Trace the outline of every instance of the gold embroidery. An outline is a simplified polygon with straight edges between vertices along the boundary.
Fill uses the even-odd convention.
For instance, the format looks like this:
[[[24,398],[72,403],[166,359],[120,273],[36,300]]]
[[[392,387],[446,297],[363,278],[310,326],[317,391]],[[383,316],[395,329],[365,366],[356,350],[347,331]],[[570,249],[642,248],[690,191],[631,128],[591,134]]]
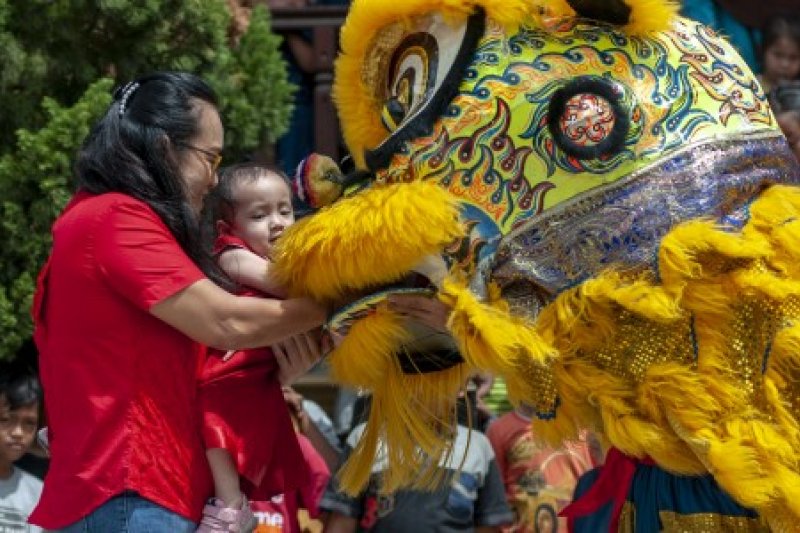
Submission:
[[[769,528],[758,519],[752,518],[728,516],[713,513],[681,514],[660,510],[659,515],[661,520],[663,533],[746,533],[769,532]]]
[[[618,533],[635,533],[635,506],[630,502],[626,500],[620,513],[618,529]]]

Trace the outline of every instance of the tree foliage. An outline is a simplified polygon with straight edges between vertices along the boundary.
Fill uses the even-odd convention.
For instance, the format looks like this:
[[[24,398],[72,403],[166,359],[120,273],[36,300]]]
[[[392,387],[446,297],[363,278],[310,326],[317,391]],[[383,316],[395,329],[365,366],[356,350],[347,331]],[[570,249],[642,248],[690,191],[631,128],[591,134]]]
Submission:
[[[82,140],[110,103],[113,87],[150,71],[173,69],[195,72],[209,81],[218,92],[226,131],[226,157],[234,159],[279,136],[288,125],[293,88],[289,83],[279,50],[280,38],[271,33],[269,14],[262,8],[254,10],[250,27],[234,47],[226,37],[230,16],[223,0],[93,0],[39,0],[17,1],[0,0],[0,127],[0,276],[0,359],[12,358],[31,332],[29,312],[36,275],[50,250],[50,225],[71,196],[71,165]]]

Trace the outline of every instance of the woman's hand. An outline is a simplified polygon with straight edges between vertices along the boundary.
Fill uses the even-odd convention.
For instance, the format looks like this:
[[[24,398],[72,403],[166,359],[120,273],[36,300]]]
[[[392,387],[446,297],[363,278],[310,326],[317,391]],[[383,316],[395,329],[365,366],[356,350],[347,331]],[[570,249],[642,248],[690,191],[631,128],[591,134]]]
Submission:
[[[308,434],[310,426],[312,423],[308,414],[303,407],[303,396],[296,391],[290,386],[283,386],[282,388],[283,396],[291,415],[293,416],[297,424],[297,430],[303,434]]]
[[[413,319],[430,327],[435,330],[445,333],[447,332],[447,324],[451,309],[439,300],[433,297],[420,296],[416,295],[391,295],[388,299],[389,309],[403,316]]]
[[[279,367],[278,376],[280,383],[284,386],[289,386],[306,373],[322,359],[324,353],[319,329],[294,336],[275,344],[271,347],[275,355]]]

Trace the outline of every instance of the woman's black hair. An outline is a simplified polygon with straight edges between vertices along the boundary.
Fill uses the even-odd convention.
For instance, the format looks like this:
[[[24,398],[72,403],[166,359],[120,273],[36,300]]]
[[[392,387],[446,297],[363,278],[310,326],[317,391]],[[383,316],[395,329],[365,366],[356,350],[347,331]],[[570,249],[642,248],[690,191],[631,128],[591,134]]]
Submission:
[[[788,14],[774,16],[767,20],[762,30],[761,55],[763,57],[767,50],[781,38],[787,38],[795,42],[800,48],[800,17]]]
[[[192,209],[173,148],[192,144],[191,140],[198,134],[200,114],[197,105],[198,99],[217,107],[217,98],[212,88],[198,76],[181,72],[157,72],[142,77],[116,90],[112,104],[87,137],[78,155],[75,167],[77,187],[93,194],[120,192],[147,203],[163,221],[184,251],[210,279],[224,286],[228,285],[226,278],[202,245],[199,219]]]

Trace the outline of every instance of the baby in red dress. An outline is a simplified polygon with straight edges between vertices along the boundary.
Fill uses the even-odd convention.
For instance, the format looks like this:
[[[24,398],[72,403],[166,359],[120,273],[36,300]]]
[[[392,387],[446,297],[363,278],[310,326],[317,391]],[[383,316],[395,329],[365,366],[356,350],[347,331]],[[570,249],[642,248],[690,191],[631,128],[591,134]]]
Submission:
[[[280,369],[276,357],[286,357],[280,346],[230,352],[210,350],[200,371],[199,404],[202,412],[203,434],[215,487],[215,497],[206,505],[198,533],[251,531],[257,524],[247,501],[264,500],[298,489],[308,482],[308,468],[294,432],[289,413],[282,394]],[[287,181],[280,173],[256,164],[245,164],[227,168],[221,173],[212,204],[216,234],[214,253],[219,265],[240,288],[239,295],[283,298],[287,295],[270,274],[269,254],[276,240],[294,220],[291,191]]]

